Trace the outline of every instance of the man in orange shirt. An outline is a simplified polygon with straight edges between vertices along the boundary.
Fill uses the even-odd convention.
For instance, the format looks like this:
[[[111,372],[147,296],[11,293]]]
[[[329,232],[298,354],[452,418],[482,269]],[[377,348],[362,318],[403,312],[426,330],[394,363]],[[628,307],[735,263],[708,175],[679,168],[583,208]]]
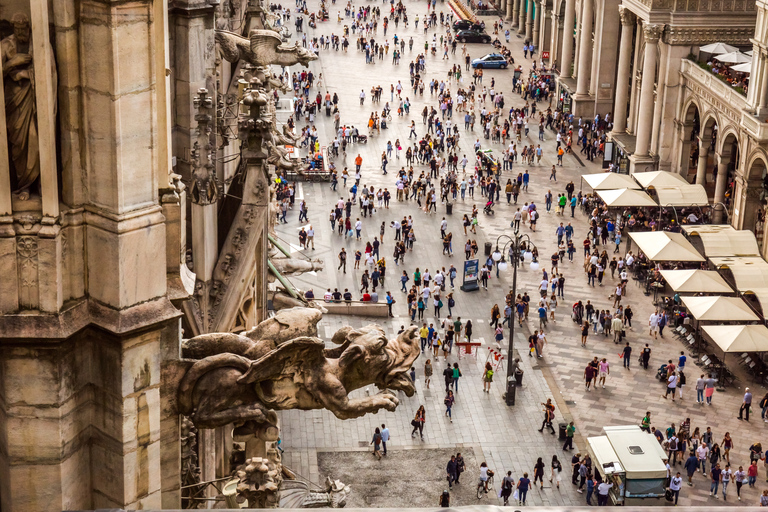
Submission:
[[[356,170],[357,171],[361,170],[362,158],[360,154],[359,153],[355,160]]]

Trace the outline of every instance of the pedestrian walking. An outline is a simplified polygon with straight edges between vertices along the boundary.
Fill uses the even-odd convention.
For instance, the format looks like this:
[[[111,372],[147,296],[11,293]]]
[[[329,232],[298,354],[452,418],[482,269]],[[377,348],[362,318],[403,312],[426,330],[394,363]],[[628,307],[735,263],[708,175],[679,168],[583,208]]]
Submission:
[[[458,475],[456,459],[456,455],[451,455],[449,462],[447,464],[446,470],[447,474],[447,478],[449,489],[452,488],[453,483],[458,483]]]
[[[677,506],[678,502],[679,494],[681,489],[682,481],[681,473],[677,472],[675,476],[671,478],[670,483],[669,489],[674,496],[674,505]]]
[[[554,479],[557,489],[559,489],[561,481],[562,464],[560,462],[557,455],[553,455],[551,463],[551,472],[549,482],[552,483]]]
[[[537,461],[534,466],[533,472],[534,474],[534,479],[533,484],[535,487],[537,480],[540,484],[540,489],[544,490],[543,489],[543,481],[545,465],[542,460],[542,457],[538,457]]]
[[[456,361],[453,365],[452,376],[452,385],[454,392],[457,392],[458,381],[461,376],[462,378],[462,374],[459,368],[459,366],[457,362]]]
[[[411,425],[414,427],[411,436],[413,439],[418,429],[422,442],[424,439],[423,434],[423,430],[425,422],[425,410],[422,404],[417,410],[414,420],[412,420]]]
[[[746,419],[746,421],[749,421],[749,417],[750,409],[752,401],[752,394],[747,386],[745,389],[745,393],[743,397],[743,401],[739,410],[738,418],[739,420]],[[745,414],[745,418],[743,417]]]
[[[483,375],[484,392],[490,392],[490,389],[494,373],[493,367],[490,362],[486,362],[485,369]]]
[[[374,432],[373,438],[370,444],[374,444],[374,449],[373,453],[380,461],[382,457],[381,448],[382,437],[380,431],[380,430],[377,426]]]
[[[430,386],[431,377],[433,373],[433,366],[431,362],[431,359],[428,359],[425,364],[425,370],[424,368],[425,378],[425,383],[427,390],[428,388],[429,390]]]
[[[573,450],[573,440],[575,433],[576,429],[572,420],[566,427],[566,438],[565,442],[563,446],[563,451],[568,450]]]
[[[530,484],[530,480],[526,471],[521,479],[520,477],[517,485],[518,501],[518,505],[525,505],[528,491]]]
[[[384,425],[386,424],[381,424],[381,441],[383,449],[383,455],[386,456],[387,454],[387,444],[385,444],[389,441],[390,437],[390,433],[389,429]]]
[[[452,408],[455,401],[453,391],[449,390],[446,395],[444,399],[444,405],[446,406],[446,410],[445,415],[449,417],[451,423],[453,422],[452,417]]]

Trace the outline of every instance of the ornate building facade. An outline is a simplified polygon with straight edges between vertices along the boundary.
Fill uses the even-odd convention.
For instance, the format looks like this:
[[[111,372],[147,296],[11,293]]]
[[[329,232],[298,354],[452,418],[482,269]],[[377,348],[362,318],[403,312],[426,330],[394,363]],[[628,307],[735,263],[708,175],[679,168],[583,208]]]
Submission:
[[[266,317],[269,187],[266,150],[261,149],[259,134],[273,128],[257,105],[245,105],[259,80],[238,61],[230,63],[217,51],[216,30],[245,34],[267,22],[259,2],[206,0],[133,0],[129,2],[6,0],[0,2],[0,43],[3,72],[0,79],[0,189],[0,507],[3,511],[114,508],[179,508],[181,503],[179,426],[171,364],[180,358],[181,340],[201,333],[250,329]],[[226,445],[220,431],[201,432],[200,442],[211,449],[201,463],[203,476],[216,475],[216,448]]]
[[[616,151],[614,158],[624,172],[663,170],[678,172],[691,182],[705,184],[712,200],[736,228],[753,230],[761,241],[764,233],[766,154],[768,147],[766,56],[766,3],[748,0],[540,0],[508,0],[507,16],[524,36],[535,44],[548,63],[558,70],[558,104],[578,117],[611,116],[613,127],[611,135]],[[754,54],[749,86],[746,91],[721,80],[706,67],[706,55],[700,53],[699,46],[721,41]]]

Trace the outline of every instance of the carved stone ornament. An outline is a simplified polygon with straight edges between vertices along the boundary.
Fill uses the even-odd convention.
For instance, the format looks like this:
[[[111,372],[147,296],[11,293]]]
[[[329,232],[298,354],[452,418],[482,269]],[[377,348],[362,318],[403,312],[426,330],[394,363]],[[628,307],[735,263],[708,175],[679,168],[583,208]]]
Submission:
[[[662,24],[644,24],[643,27],[644,36],[646,43],[653,44],[657,43],[661,36],[663,32],[665,26]]]
[[[296,43],[292,45],[284,45],[280,36],[272,30],[251,30],[247,39],[230,32],[218,30],[215,33],[215,40],[219,45],[223,58],[230,62],[236,62],[241,59],[254,66],[267,66],[273,64],[284,66],[290,66],[300,63],[306,67],[308,63],[319,58],[314,53]]]
[[[416,392],[407,371],[420,353],[415,326],[407,329],[395,339],[389,341],[380,327],[372,325],[359,329],[344,327],[335,333],[332,340],[337,346],[326,350],[324,341],[314,336],[294,333],[314,332],[321,313],[311,308],[296,308],[279,312],[282,318],[277,335],[271,333],[272,318],[245,335],[222,333],[201,335],[186,341],[183,346],[184,358],[194,357],[178,388],[178,412],[189,416],[198,428],[214,428],[232,423],[241,424],[250,420],[258,424],[276,425],[277,417],[274,410],[301,409],[328,409],[340,419],[355,418],[384,409],[394,411],[399,402],[396,396],[386,390],[400,390],[411,396]],[[383,390],[379,394],[350,399],[347,393],[372,384]]]
[[[691,28],[670,26],[664,33],[664,40],[666,44],[681,45],[703,45],[716,42],[722,42],[738,46],[742,46],[751,45],[750,39],[754,34],[754,28],[734,28],[730,27],[714,28]]]
[[[635,22],[635,16],[633,12],[628,8],[624,6],[619,6],[619,11],[621,23],[624,27],[632,27]]]

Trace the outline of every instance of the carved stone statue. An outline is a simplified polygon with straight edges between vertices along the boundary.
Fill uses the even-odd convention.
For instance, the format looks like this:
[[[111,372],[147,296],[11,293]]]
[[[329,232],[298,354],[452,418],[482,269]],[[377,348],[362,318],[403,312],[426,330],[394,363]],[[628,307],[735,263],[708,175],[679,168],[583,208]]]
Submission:
[[[299,63],[306,67],[309,62],[318,59],[317,55],[304,48],[297,43],[293,45],[284,45],[279,35],[271,30],[251,30],[248,39],[227,31],[216,30],[215,39],[219,46],[222,55],[228,62],[236,62],[242,59],[254,66],[267,66],[273,64],[284,66],[290,66]]]
[[[284,480],[280,500],[280,508],[343,508],[346,504],[346,500],[351,491],[349,486],[338,480],[333,480],[327,476],[325,483],[325,490],[321,491],[311,490],[306,482],[295,480]]]
[[[188,368],[179,385],[178,394],[178,412],[189,416],[198,428],[213,428],[233,423],[241,424],[249,420],[274,425],[277,420],[274,410],[297,409],[308,410],[325,408],[341,419],[355,418],[383,409],[394,411],[399,400],[387,391],[375,395],[351,399],[348,392],[373,384],[383,390],[403,390],[410,397],[415,391],[407,372],[419,354],[416,327],[409,327],[394,340],[387,340],[381,327],[370,325],[359,330],[344,327],[332,337],[336,348],[326,349],[322,339],[309,336],[300,336],[278,344],[268,338],[256,340],[232,334],[207,335],[201,346],[195,337],[186,343],[187,347],[196,346],[195,355],[207,354]],[[297,309],[280,312],[288,316],[299,313]],[[318,311],[306,307],[314,318]]]
[[[270,260],[277,270],[283,275],[300,275],[307,272],[318,271],[324,269],[324,264],[322,260],[318,259],[304,260],[293,258],[274,258]]]
[[[16,176],[15,192],[21,200],[28,200],[30,193],[29,189],[37,180],[40,174],[39,147],[37,124],[36,86],[33,59],[30,24],[27,16],[19,13],[14,15],[12,19],[14,33],[0,42],[0,62],[4,79],[5,111],[11,159]],[[55,100],[56,84],[57,80],[52,51],[51,49],[52,77],[53,89],[52,93]],[[1,161],[0,165],[8,165]]]
[[[267,161],[281,170],[293,171],[303,175],[304,174],[301,160],[296,159],[292,161],[288,156],[287,149],[276,146],[271,140],[264,140],[263,143],[268,151],[268,156]]]

